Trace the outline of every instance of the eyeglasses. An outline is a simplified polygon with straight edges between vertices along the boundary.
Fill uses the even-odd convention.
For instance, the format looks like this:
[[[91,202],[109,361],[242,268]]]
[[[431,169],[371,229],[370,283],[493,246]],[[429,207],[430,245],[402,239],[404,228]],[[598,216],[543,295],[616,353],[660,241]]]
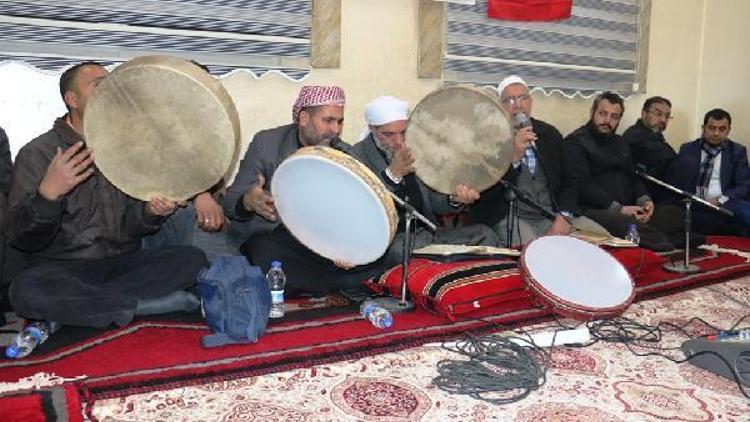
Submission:
[[[522,94],[520,95],[501,98],[501,101],[503,104],[510,105],[522,102],[529,100],[530,96],[527,94]]]
[[[659,110],[652,109],[652,110],[647,111],[647,113],[651,114],[658,118],[662,118],[663,117],[667,119],[667,120],[671,120],[674,118],[670,113],[666,113],[666,114]]]

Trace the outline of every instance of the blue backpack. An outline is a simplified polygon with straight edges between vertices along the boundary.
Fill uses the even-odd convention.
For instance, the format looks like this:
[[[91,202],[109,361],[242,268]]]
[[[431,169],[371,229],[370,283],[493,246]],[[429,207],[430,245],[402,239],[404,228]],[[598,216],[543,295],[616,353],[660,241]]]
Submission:
[[[201,271],[198,277],[198,288],[202,301],[202,307],[205,319],[213,333],[202,337],[201,342],[204,347],[214,347],[223,345],[255,342],[264,332],[268,321],[271,303],[270,289],[264,275],[259,267],[251,266],[244,256],[220,256],[214,260],[210,267]]]

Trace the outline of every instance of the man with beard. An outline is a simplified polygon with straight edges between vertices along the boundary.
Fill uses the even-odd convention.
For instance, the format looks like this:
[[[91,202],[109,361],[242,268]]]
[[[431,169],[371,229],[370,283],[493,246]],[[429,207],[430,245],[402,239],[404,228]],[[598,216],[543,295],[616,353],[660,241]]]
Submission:
[[[692,207],[694,226],[696,231],[706,234],[716,234],[733,235],[750,228],[750,170],[748,166],[747,149],[742,145],[727,138],[731,128],[731,115],[723,109],[713,109],[705,114],[701,137],[681,146],[676,164],[681,180],[680,187],[705,199],[715,205],[721,205],[733,212],[735,216],[730,218],[701,206]]]
[[[332,290],[353,288],[379,270],[378,263],[349,269],[347,263],[336,263],[315,253],[299,242],[280,221],[274,202],[274,198],[268,190],[275,172],[282,161],[301,148],[307,146],[330,146],[331,141],[338,138],[342,129],[344,117],[345,94],[341,88],[336,86],[303,86],[292,109],[293,123],[259,132],[255,135],[240,165],[239,171],[224,199],[224,209],[229,218],[244,223],[248,237],[240,249],[250,262],[268,272],[272,261],[281,261],[287,278],[285,292],[288,297],[307,293],[318,297]]]
[[[502,244],[525,244],[542,235],[569,235],[574,228],[596,233],[606,233],[605,229],[586,217],[577,216],[577,191],[567,167],[562,136],[554,126],[531,116],[533,102],[526,82],[518,76],[509,76],[499,83],[498,90],[502,107],[515,125],[514,151],[512,165],[504,177],[506,181],[512,183],[528,197],[552,213],[554,217],[549,216],[533,206],[520,200],[516,202],[513,213],[515,221],[509,221],[508,214],[509,203],[506,197],[508,193],[502,184],[498,184],[484,193],[479,201],[468,211],[469,222],[485,224],[493,227]]]
[[[676,157],[675,151],[666,141],[664,133],[671,118],[671,102],[663,97],[655,96],[647,99],[643,105],[640,119],[622,134],[623,141],[629,145],[635,166],[642,166],[647,173],[661,180],[669,181],[673,179],[670,165]],[[664,189],[654,184],[647,184],[646,186],[651,196],[657,200],[668,196]]]
[[[642,246],[658,251],[671,251],[681,238],[682,230],[682,214],[680,208],[663,205],[657,210],[643,184],[635,174],[629,146],[615,133],[624,110],[624,100],[616,93],[606,92],[596,97],[593,103],[589,122],[566,137],[570,167],[579,192],[579,204],[583,214],[600,224],[615,236],[624,237],[630,224],[635,224],[640,234]]]
[[[406,143],[405,134],[409,108],[406,102],[390,96],[383,96],[375,99],[365,107],[365,116],[368,126],[360,141],[353,148],[354,155],[379,177],[386,187],[410,204],[419,212],[434,222],[436,215],[455,211],[462,206],[470,204],[479,199],[479,193],[474,189],[465,185],[457,185],[451,195],[442,194],[429,189],[415,174],[415,160]],[[434,233],[417,222],[417,228],[413,240],[415,249],[431,244],[481,245],[497,246],[497,236],[485,225],[475,225],[453,228],[439,227]],[[403,258],[403,246],[404,210],[398,206],[399,218],[399,225],[397,234],[386,255],[384,265],[391,266],[401,262]]]

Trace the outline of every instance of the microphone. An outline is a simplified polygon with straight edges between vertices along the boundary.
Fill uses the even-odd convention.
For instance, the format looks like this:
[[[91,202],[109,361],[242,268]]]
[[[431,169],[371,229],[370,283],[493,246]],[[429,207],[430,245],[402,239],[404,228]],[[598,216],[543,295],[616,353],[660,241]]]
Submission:
[[[519,112],[514,115],[513,120],[513,127],[516,129],[521,129],[532,126],[532,123],[529,117],[523,112]]]
[[[348,155],[354,155],[353,147],[349,144],[341,140],[340,138],[336,137],[331,140],[329,144],[330,147],[344,153]]]
[[[532,127],[532,122],[528,116],[523,112],[519,112],[513,115],[513,125],[514,129],[519,130],[528,127]],[[531,148],[537,153],[535,142],[531,140],[530,144]]]

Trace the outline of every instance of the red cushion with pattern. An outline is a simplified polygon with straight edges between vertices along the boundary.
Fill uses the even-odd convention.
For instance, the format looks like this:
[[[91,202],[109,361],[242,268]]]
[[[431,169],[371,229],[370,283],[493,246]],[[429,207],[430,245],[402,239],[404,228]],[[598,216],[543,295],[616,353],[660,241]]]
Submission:
[[[497,260],[493,259],[473,260],[448,263],[419,258],[415,258],[409,263],[407,287],[413,301],[428,310],[443,314],[453,320],[457,316],[499,305],[505,302],[529,299],[530,295],[526,289],[516,262],[511,260]],[[400,297],[402,274],[402,268],[400,264],[380,276],[366,282],[369,287],[379,293]]]

